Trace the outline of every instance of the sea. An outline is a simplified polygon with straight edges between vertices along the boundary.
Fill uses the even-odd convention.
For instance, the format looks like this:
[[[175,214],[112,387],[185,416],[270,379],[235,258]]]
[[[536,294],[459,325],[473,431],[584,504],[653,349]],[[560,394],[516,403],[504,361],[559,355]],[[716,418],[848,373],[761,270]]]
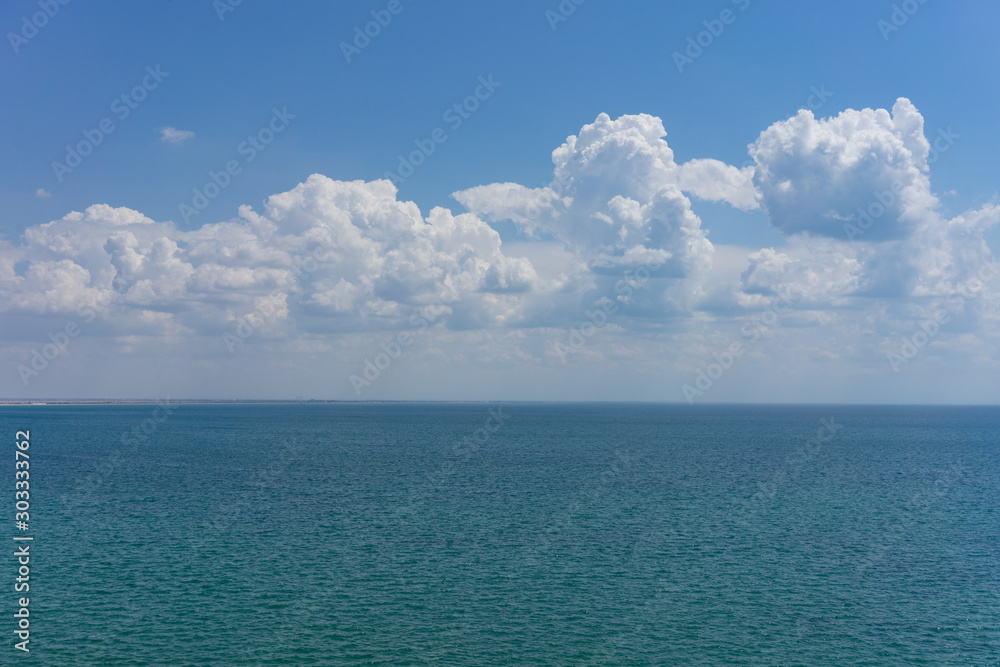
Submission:
[[[1,665],[747,665],[803,666],[1000,665],[1000,409],[993,407],[455,403],[42,405],[0,407],[5,555],[0,557]],[[15,524],[15,474],[30,470],[30,509],[26,528]],[[14,592],[20,565],[14,551],[30,544],[30,592]],[[16,648],[21,596],[29,599],[29,652]],[[30,431],[29,459],[16,458],[16,431]]]

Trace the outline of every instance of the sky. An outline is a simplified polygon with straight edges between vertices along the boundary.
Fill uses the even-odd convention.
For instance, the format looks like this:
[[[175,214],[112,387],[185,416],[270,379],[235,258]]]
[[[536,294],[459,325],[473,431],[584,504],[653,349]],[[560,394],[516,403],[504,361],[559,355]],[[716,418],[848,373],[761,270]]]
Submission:
[[[921,403],[1000,403],[1000,265],[996,264],[1000,127],[996,2],[935,0],[815,2],[724,0],[677,3],[582,0],[492,3],[187,0],[147,3],[12,0],[0,6],[0,129],[0,398],[89,398]]]

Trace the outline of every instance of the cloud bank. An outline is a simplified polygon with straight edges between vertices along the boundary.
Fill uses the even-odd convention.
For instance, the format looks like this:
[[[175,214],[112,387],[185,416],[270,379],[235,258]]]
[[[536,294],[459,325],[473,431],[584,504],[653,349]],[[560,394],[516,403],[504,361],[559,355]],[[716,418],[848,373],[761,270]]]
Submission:
[[[946,219],[931,185],[931,168],[950,130],[928,140],[923,118],[910,101],[901,97],[891,109],[848,110],[826,119],[805,111],[767,127],[748,149],[753,165],[742,169],[708,158],[677,164],[661,120],[650,115],[600,116],[552,151],[552,180],[544,188],[497,182],[453,193],[464,213],[436,207],[425,215],[414,202],[400,201],[390,180],[339,182],[315,173],[290,191],[271,195],[259,211],[243,205],[237,217],[188,230],[129,209],[99,204],[27,230],[18,242],[0,240],[0,306],[6,343],[1,356],[11,366],[23,364],[47,333],[67,319],[89,317],[88,339],[108,341],[103,354],[134,354],[146,360],[182,356],[211,365],[228,363],[219,339],[265,299],[277,303],[240,352],[275,355],[305,350],[334,356],[348,367],[366,343],[407,328],[422,308],[445,302],[431,327],[426,354],[441,354],[469,367],[501,363],[510,368],[560,368],[551,343],[599,306],[614,314],[603,331],[574,361],[634,371],[644,362],[667,375],[686,373],[733,329],[781,295],[795,310],[768,334],[803,363],[853,363],[870,370],[928,315],[951,306],[954,327],[928,343],[928,356],[956,354],[995,366],[997,306],[985,284],[956,307],[955,293],[969,290],[993,257],[985,236],[1000,219],[996,203]],[[786,243],[772,248],[736,248],[713,239],[697,212],[700,201],[725,202],[738,211],[762,210]],[[505,244],[491,225],[509,220],[534,241]],[[13,395],[23,392],[12,370],[3,386]],[[180,142],[190,133],[164,129],[163,140]]]

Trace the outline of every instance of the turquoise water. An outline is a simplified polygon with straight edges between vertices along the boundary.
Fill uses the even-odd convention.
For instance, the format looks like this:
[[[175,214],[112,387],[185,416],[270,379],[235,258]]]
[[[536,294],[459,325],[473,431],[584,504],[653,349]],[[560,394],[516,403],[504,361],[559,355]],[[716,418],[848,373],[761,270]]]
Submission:
[[[3,559],[4,664],[75,665],[418,665],[999,665],[1000,409],[986,408],[799,407],[549,405],[407,405],[174,406],[169,416],[151,406],[0,407],[7,448],[3,468],[13,537],[13,432],[31,429],[32,543],[30,655],[13,650],[15,559]]]

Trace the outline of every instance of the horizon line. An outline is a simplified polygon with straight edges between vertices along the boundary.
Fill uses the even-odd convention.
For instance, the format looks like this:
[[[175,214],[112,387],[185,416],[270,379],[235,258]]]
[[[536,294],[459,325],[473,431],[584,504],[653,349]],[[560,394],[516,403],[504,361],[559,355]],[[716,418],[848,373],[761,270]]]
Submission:
[[[336,399],[196,399],[192,398],[172,399],[168,398],[103,398],[97,399],[75,398],[36,398],[14,399],[0,398],[0,407],[11,406],[129,405],[150,405],[163,404],[186,405],[226,405],[313,404],[371,405],[380,404],[499,404],[545,405],[633,405],[699,407],[742,406],[777,407],[1000,407],[998,403],[920,403],[878,402],[859,403],[843,402],[756,402],[734,401],[707,401],[690,404],[682,401],[588,400],[522,400],[488,399],[473,400],[465,399],[376,399],[362,400]]]

